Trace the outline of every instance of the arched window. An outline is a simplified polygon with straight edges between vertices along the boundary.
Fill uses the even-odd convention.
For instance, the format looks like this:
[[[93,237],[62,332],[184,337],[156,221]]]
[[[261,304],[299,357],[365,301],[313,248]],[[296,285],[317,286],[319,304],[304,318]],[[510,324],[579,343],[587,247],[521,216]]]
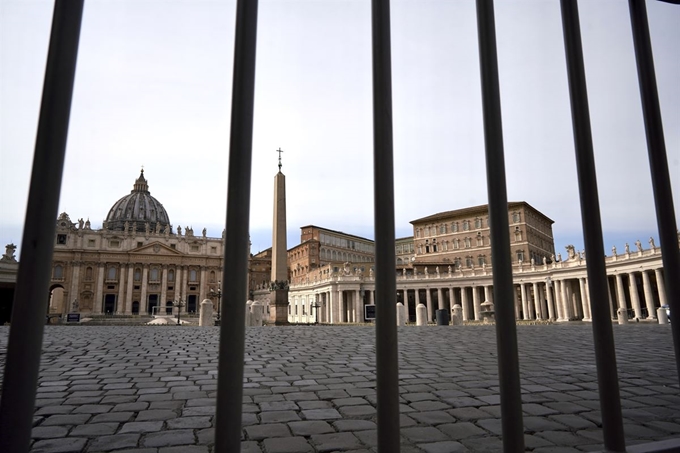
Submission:
[[[478,229],[482,228],[482,220],[480,218],[476,218],[475,221],[475,228]]]
[[[150,270],[150,281],[154,282],[159,281],[159,272],[158,268],[155,268],[155,267]]]
[[[401,258],[397,258],[397,265],[401,265],[402,264],[402,260]]]
[[[90,281],[92,280],[93,276],[93,271],[92,267],[87,267],[86,270],[85,276],[85,280]]]
[[[142,273],[140,268],[136,268],[134,272],[134,281],[138,282],[142,280],[141,279]]]
[[[446,232],[446,226],[447,225],[444,224],[440,225],[439,233],[441,234],[445,234]]]
[[[524,260],[524,251],[522,250],[518,250],[516,253],[517,261],[519,262],[523,262]]]
[[[458,222],[452,222],[451,227],[451,231],[454,232],[458,232]]]
[[[471,246],[471,239],[468,237],[464,238],[465,248],[470,248]]]
[[[107,275],[107,279],[111,280],[115,280],[116,278],[116,268],[112,266],[108,268]]]
[[[486,264],[486,262],[485,255],[479,255],[478,258],[478,262],[479,266],[482,266]]]
[[[454,247],[455,249],[459,249],[460,247],[460,239],[455,239],[454,243]]]
[[[472,256],[467,256],[466,259],[466,267],[471,268],[473,264],[473,260]]]
[[[470,228],[470,222],[469,220],[465,220],[464,222],[463,220],[463,229],[464,231],[468,231]]]
[[[56,279],[63,279],[63,266],[61,265],[56,265],[53,270],[53,278]]]
[[[192,282],[197,282],[198,280],[197,276],[197,272],[195,269],[191,269],[190,272],[190,276],[189,280]]]
[[[212,283],[214,283],[216,278],[215,277],[215,271],[211,271],[210,274],[209,281]]]
[[[518,212],[513,212],[512,217],[513,223],[519,223],[520,221],[520,213]]]
[[[175,278],[175,273],[173,269],[170,269],[168,272],[168,280],[169,282],[173,282]]]
[[[478,233],[477,238],[477,246],[482,246],[484,245],[484,241],[482,236],[481,233]]]

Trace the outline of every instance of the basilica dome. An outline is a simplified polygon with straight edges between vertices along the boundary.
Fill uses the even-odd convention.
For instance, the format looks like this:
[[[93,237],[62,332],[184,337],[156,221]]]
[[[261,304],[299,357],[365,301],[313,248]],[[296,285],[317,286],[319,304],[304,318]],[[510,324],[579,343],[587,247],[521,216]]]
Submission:
[[[104,222],[104,228],[108,230],[124,231],[126,222],[131,230],[134,228],[140,232],[146,231],[147,223],[149,224],[149,230],[164,232],[167,228],[170,233],[171,228],[168,215],[162,204],[149,193],[147,181],[144,176],[144,169],[135,182],[131,193],[118,200],[111,208]]]

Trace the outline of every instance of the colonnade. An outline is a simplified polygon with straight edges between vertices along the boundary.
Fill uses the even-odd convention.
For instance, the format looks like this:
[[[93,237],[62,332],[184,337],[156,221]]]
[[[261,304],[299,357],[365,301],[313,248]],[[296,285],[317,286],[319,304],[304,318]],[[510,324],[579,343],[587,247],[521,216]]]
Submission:
[[[590,299],[588,292],[588,279],[584,272],[567,272],[562,275],[554,272],[548,275],[543,273],[515,275],[515,319],[524,321],[539,320],[562,322],[579,320],[591,321]],[[364,323],[364,305],[375,303],[375,286],[372,278],[346,281],[341,277],[296,288],[289,293],[290,301],[289,321],[301,323]],[[446,310],[450,313],[454,305],[461,305],[463,321],[481,321],[482,302],[493,302],[493,281],[489,274],[472,282],[470,278],[413,278],[397,280],[397,292],[393,302],[403,302],[409,322],[416,322],[416,307],[422,303],[427,307],[427,317],[430,322],[435,321],[436,310]],[[612,319],[616,319],[618,308],[625,308],[630,318],[645,319],[656,319],[656,308],[667,303],[663,283],[663,268],[614,273],[608,276],[610,289],[609,300],[601,303],[609,303]]]

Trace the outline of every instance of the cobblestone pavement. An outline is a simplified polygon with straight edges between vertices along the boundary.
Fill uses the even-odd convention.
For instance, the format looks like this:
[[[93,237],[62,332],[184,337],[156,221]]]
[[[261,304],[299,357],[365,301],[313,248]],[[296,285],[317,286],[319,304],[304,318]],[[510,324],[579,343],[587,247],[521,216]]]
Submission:
[[[32,452],[111,451],[173,453],[211,452],[213,448],[218,328],[46,326],[34,422]],[[242,452],[282,453],[350,451],[368,453],[376,450],[375,329],[368,326],[248,327],[246,343]],[[500,413],[494,326],[436,327],[400,327],[399,332],[402,452],[500,451]],[[538,452],[573,452],[603,449],[591,325],[578,323],[566,325],[518,326],[526,449]],[[670,326],[631,324],[614,327],[626,439],[629,444],[680,437],[680,393],[674,364]],[[3,368],[9,327],[0,327],[0,358]]]

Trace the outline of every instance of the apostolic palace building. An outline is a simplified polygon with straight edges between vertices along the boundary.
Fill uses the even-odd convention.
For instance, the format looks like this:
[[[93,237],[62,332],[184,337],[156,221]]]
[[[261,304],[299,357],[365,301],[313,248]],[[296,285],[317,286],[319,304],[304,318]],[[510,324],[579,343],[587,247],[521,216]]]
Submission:
[[[152,315],[182,312],[189,315],[198,311],[203,300],[210,299],[216,306],[220,296],[225,232],[218,238],[206,237],[206,229],[195,235],[192,228],[173,227],[164,206],[151,195],[143,170],[130,192],[114,203],[100,229],[92,229],[90,221],[73,221],[66,212],[58,216],[54,248],[49,315],[58,318],[75,311],[86,317],[148,318]],[[487,205],[438,213],[412,221],[413,236],[396,239],[397,292],[393,301],[403,303],[408,322],[416,321],[416,305],[423,303],[427,308],[428,321],[433,321],[437,309],[450,311],[460,304],[463,319],[468,322],[481,320],[482,305],[493,301],[490,234]],[[302,226],[300,244],[288,249],[289,300],[288,320],[293,323],[365,323],[364,307],[375,303],[373,240],[313,225]],[[565,258],[555,251],[551,219],[524,201],[508,203],[509,232],[516,297],[515,311],[517,320],[569,321],[590,319],[585,254],[567,245]],[[605,258],[610,290],[609,303],[613,320],[620,308],[626,309],[629,318],[654,319],[658,307],[667,303],[663,286],[663,269],[660,250],[650,238],[647,248],[639,241],[620,253],[615,249]],[[250,299],[259,301],[269,311],[272,257],[272,248],[251,256],[249,268]],[[17,266],[10,244],[0,264],[6,267]]]

